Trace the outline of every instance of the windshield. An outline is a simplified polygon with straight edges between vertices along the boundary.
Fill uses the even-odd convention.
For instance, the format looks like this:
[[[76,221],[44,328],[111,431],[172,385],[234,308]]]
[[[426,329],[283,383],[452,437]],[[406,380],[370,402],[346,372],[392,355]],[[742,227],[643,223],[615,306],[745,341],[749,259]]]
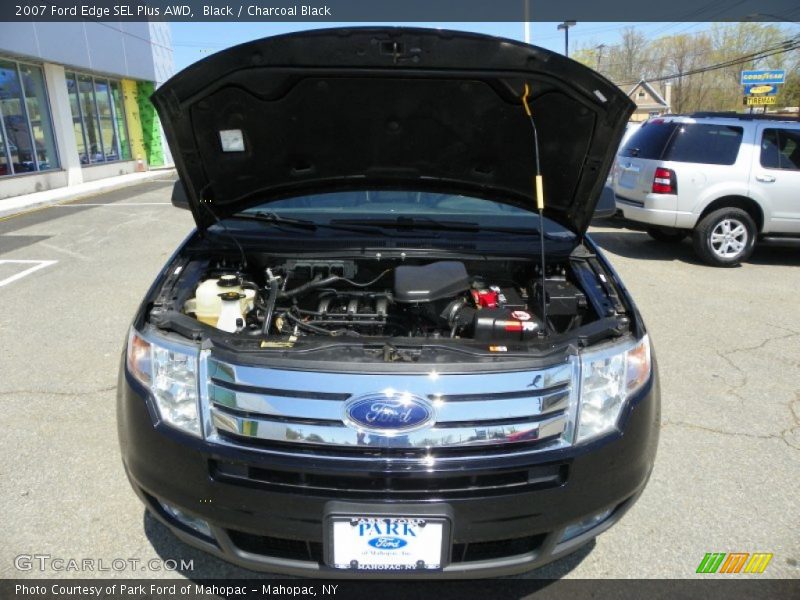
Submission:
[[[441,224],[473,224],[481,229],[493,227],[539,230],[540,222],[538,214],[510,205],[481,198],[456,194],[397,190],[360,190],[334,192],[300,196],[266,202],[237,213],[241,216],[257,216],[266,212],[287,219],[300,219],[322,225],[343,222],[384,223],[395,220],[405,223],[429,224],[433,222]],[[547,234],[569,237],[574,236],[569,230],[545,218],[545,230]]]

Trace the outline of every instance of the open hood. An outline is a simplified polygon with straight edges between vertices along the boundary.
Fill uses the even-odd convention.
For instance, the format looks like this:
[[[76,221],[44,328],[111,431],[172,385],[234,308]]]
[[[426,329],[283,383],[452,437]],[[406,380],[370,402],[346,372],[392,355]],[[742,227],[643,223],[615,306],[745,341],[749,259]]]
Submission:
[[[619,88],[588,67],[541,48],[479,34],[410,28],[351,28],[308,31],[258,40],[227,49],[193,65],[171,78],[152,95],[197,224],[201,230],[220,218],[274,198],[340,188],[372,188],[397,187],[473,194],[535,211],[535,155],[532,130],[522,103],[526,82],[530,88],[529,103],[537,127],[545,197],[545,215],[580,235],[586,232],[633,104]]]

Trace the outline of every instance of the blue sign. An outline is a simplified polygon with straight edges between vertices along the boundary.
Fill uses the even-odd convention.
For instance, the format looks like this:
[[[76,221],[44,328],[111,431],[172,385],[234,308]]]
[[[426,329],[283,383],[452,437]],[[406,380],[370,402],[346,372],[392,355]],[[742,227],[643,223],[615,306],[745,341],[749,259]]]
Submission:
[[[360,430],[381,434],[388,434],[413,431],[431,425],[434,417],[433,406],[423,398],[406,393],[394,393],[376,392],[354,398],[345,404],[345,423]]]
[[[781,69],[776,70],[745,70],[741,72],[741,85],[754,84],[783,84],[785,81],[785,70]]]
[[[777,94],[778,90],[778,85],[774,84],[748,84],[744,86],[744,95],[772,96]]]

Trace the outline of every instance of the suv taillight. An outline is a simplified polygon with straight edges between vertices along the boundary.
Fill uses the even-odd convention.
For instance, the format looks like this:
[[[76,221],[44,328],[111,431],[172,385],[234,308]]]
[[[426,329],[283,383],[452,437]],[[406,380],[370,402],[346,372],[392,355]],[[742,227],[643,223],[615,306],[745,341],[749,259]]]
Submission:
[[[673,170],[658,167],[660,168],[656,168],[652,184],[652,193],[665,194],[677,194],[677,189],[676,176]]]

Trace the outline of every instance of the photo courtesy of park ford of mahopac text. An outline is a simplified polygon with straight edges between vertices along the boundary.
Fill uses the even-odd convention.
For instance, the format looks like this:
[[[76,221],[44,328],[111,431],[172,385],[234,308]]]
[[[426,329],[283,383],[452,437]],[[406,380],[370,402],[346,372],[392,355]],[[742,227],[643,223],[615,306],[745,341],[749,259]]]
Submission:
[[[14,600],[233,600],[281,598],[757,599],[800,599],[800,317],[800,7],[795,0],[546,1],[419,0],[15,0],[0,3],[0,393],[3,405],[0,480],[0,598]]]

